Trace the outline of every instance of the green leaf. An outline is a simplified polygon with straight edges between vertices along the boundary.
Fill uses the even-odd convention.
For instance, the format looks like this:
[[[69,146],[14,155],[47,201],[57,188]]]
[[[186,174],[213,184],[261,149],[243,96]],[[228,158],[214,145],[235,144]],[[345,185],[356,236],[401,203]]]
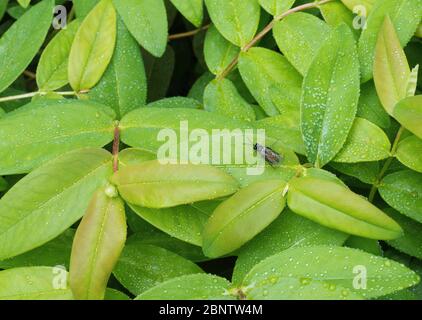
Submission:
[[[122,285],[132,293],[138,295],[158,284],[173,278],[179,277],[183,275],[200,273],[204,272],[198,266],[176,254],[165,249],[150,245],[135,243],[128,243],[125,247],[119,260],[113,271],[114,275]]]
[[[399,225],[380,210],[365,199],[346,188],[336,183],[318,178],[309,177],[295,178],[289,183],[288,202],[289,208],[294,212],[320,224],[347,233],[372,239],[383,240],[387,240],[394,239],[402,235],[402,230]]]
[[[202,24],[203,16],[203,0],[170,0],[175,7],[181,12],[181,14],[195,26],[198,27]]]
[[[417,95],[419,96],[409,97],[399,102],[394,108],[393,115],[400,123],[403,126],[414,134],[420,139],[422,139],[422,128],[420,124],[422,123],[422,95]]]
[[[182,165],[162,164],[158,161],[153,160],[137,165],[127,166],[116,172],[112,179],[113,183],[118,186],[119,192],[123,198],[131,204],[152,208],[166,208],[194,202],[213,199],[229,195],[237,191],[238,185],[235,179],[221,170],[210,166],[202,165]]]
[[[7,192],[0,200],[0,255],[0,260],[6,259],[28,251],[42,245],[58,236],[80,218],[87,207],[93,192],[100,186],[104,184],[106,179],[111,173],[111,154],[101,149],[83,149],[62,156],[33,171],[22,179]]]
[[[330,31],[330,27],[325,22],[311,14],[298,12],[288,16],[275,24],[273,34],[279,48],[288,60],[302,75],[306,74],[313,60],[322,44],[325,42]]]
[[[205,89],[204,94],[204,107],[206,111],[215,112],[237,120],[251,121],[255,120],[255,114],[250,104],[246,102],[238,92],[233,83],[229,79],[213,80]]]
[[[130,205],[134,212],[157,228],[174,237],[181,240],[197,246],[202,246],[202,231],[206,222],[219,202],[215,201],[206,201],[208,202],[197,203],[190,205],[186,205],[163,209],[153,209]]]
[[[221,34],[228,40],[239,47],[243,47],[253,39],[258,28],[260,17],[260,7],[257,0],[205,0],[209,15],[212,21]]]
[[[23,8],[27,8],[29,5],[31,1],[32,0],[17,0],[17,1]]]
[[[397,239],[388,241],[388,244],[398,250],[419,259],[422,259],[422,224],[415,221],[406,217],[390,208],[386,210],[387,214],[395,220],[399,222],[402,227],[404,231],[404,236]]]
[[[101,78],[105,71],[112,57],[116,40],[116,13],[111,0],[101,0],[82,22],[77,32],[70,51],[68,70],[69,83],[76,92],[87,90],[95,86]]]
[[[382,27],[385,17],[389,15],[397,31],[397,35],[400,41],[401,46],[404,47],[413,35],[421,19],[420,13],[422,8],[422,3],[418,0],[378,0],[374,5],[367,19],[367,23],[366,27],[363,31],[359,40],[358,50],[361,67],[361,74],[362,82],[365,82],[371,79],[373,75],[373,67],[378,34]]]
[[[2,271],[0,273],[0,300],[73,300],[73,296],[71,291],[66,282],[67,275],[66,271],[48,267],[31,267],[27,268],[19,268]],[[64,279],[60,279],[62,275]]]
[[[263,230],[280,215],[285,206],[284,190],[286,187],[286,183],[278,180],[256,182],[241,190],[218,206],[209,219],[204,228],[203,235],[203,250],[205,255],[209,257],[214,258],[228,254],[239,248],[254,237]]]
[[[415,136],[409,136],[398,143],[398,147],[395,155],[399,161],[408,167],[418,172],[422,173],[422,140]]]
[[[147,92],[147,81],[142,56],[138,45],[126,28],[121,19],[118,19],[117,28],[117,40],[116,45],[112,59],[104,75],[96,87],[91,90],[89,94],[90,98],[113,108],[119,118],[131,111],[146,104]]]
[[[205,88],[208,84],[211,81],[215,78],[213,74],[211,72],[207,71],[206,71],[198,78],[192,86],[188,94],[188,97],[196,100],[200,103],[203,103],[203,93]]]
[[[0,1],[0,20],[1,20],[6,12],[8,5],[8,1],[10,0],[2,0],[4,1]]]
[[[156,229],[152,229],[148,232],[143,231],[135,233],[128,240],[128,244],[133,242],[141,244],[147,244],[156,246],[167,250],[175,253],[183,257],[188,260],[195,262],[200,262],[208,260],[203,254],[201,248],[180,240],[169,235]]]
[[[238,258],[234,270],[232,281],[236,284],[240,283],[249,271],[258,263],[268,257],[293,247],[298,247],[318,245],[336,245],[341,246],[349,235],[322,226],[291,212],[290,210],[286,209],[271,225],[249,242],[242,247],[238,252]]]
[[[204,44],[204,53],[205,61],[209,70],[216,75],[220,75],[228,66],[238,55],[240,53],[240,49],[225,39],[213,25],[207,32]]]
[[[269,116],[280,114],[273,102],[271,96],[267,93],[270,87],[284,86],[284,88],[300,88],[302,83],[302,78],[298,72],[291,65],[284,56],[271,50],[263,48],[251,48],[249,51],[240,53],[239,68],[242,78],[252,94],[264,110]]]
[[[100,0],[73,0],[73,4],[75,9],[76,16],[81,19],[85,17],[95,6],[99,1]]]
[[[0,85],[0,92],[4,91],[7,87],[14,82],[30,63],[41,47],[46,36],[52,20],[52,9],[54,4],[54,0],[45,0],[34,6],[30,9],[1,36],[0,41],[0,68],[1,72]]]
[[[230,296],[227,289],[231,286],[230,282],[223,278],[208,274],[197,274],[191,275],[183,276],[169,280],[150,289],[137,297],[135,300],[234,300],[235,298]]]
[[[155,101],[147,105],[146,107],[151,108],[183,108],[198,109],[202,109],[202,104],[200,103],[196,100],[190,98],[182,97],[168,97],[170,98],[166,98],[159,100]]]
[[[160,58],[164,53],[166,49],[168,37],[168,26],[166,10],[163,0],[113,0],[114,5],[119,13],[130,32],[140,45],[153,55]]]
[[[166,50],[161,58],[157,58],[146,52],[143,54],[148,83],[148,101],[150,102],[161,99],[165,97],[170,84],[175,66],[175,53],[171,46],[167,46]]]
[[[348,136],[356,114],[360,88],[359,75],[359,66],[354,39],[350,29],[344,24],[334,30],[324,43],[311,65],[304,80],[301,111],[302,130],[309,161],[313,163],[318,167],[322,167],[333,159],[343,146]]]
[[[4,138],[0,139],[0,174],[15,174],[28,172],[45,162],[69,151],[85,147],[101,147],[113,140],[114,123],[111,117],[105,113],[105,107],[84,101],[68,100],[43,102],[34,102],[0,119],[0,136]]]
[[[79,225],[74,238],[70,263],[69,280],[75,299],[84,300],[100,300],[104,299],[106,289],[108,281],[114,267],[117,262],[125,244],[127,231],[124,203],[117,195],[117,190],[111,185],[101,188],[94,194],[82,220]]]
[[[269,13],[274,16],[278,16],[282,14],[288,10],[292,7],[295,1],[296,0],[259,0],[259,4]]]
[[[349,163],[368,162],[382,160],[390,157],[391,144],[387,136],[382,129],[364,118],[356,118],[348,137],[343,147],[333,160],[336,162]]]
[[[350,12],[346,6],[339,1],[336,1],[327,3],[319,7],[323,17],[327,24],[332,27],[336,27],[344,23],[351,29],[356,39],[360,36],[359,30],[356,29],[353,24],[354,18],[355,18],[352,12]]]
[[[330,166],[342,173],[343,173],[349,176],[354,177],[367,184],[371,184],[372,185],[377,183],[378,176],[380,171],[380,166],[378,162],[361,162],[359,163],[331,163]]]
[[[68,83],[68,65],[70,50],[77,31],[80,25],[78,19],[68,24],[66,29],[61,30],[49,43],[42,53],[39,62],[36,73],[36,79],[38,87],[42,91],[52,91],[60,88],[64,86]]]
[[[2,192],[6,190],[7,190],[8,186],[8,182],[2,177],[0,177],[0,192]]]
[[[412,286],[419,282],[419,278],[415,272],[394,261],[369,254],[359,250],[341,247],[316,246],[312,247],[295,248],[284,251],[265,260],[252,269],[243,282],[244,287],[251,286],[246,295],[250,299],[332,299],[336,300],[345,299],[374,298],[398,291],[404,288]],[[362,274],[362,270],[366,270],[365,274],[367,279],[366,289],[356,289],[354,285]]]
[[[122,300],[132,300],[126,294],[119,291],[111,288],[107,288],[106,291],[105,295],[104,300],[111,300],[115,301]]]
[[[377,94],[374,82],[371,81],[366,83],[361,86],[361,92],[359,101],[358,106],[357,116],[363,118],[364,118],[378,126],[385,129],[391,127],[391,122],[389,114],[385,110],[382,105]]]
[[[383,256],[382,248],[377,240],[370,239],[354,236],[350,236],[347,240],[345,244],[346,247],[352,248],[359,249],[377,256]]]
[[[375,51],[374,70],[374,80],[378,95],[386,111],[391,115],[396,104],[407,96],[408,88],[408,82],[410,75],[410,69],[406,57],[392,23],[389,17],[387,16],[379,33]]]
[[[380,184],[379,191],[383,199],[392,207],[401,213],[417,221],[422,223],[422,174],[409,170],[398,171],[385,177]]]
[[[69,267],[69,263],[73,238],[75,233],[73,229],[68,229],[61,235],[40,247],[15,257],[0,261],[0,268],[7,269],[21,267],[46,266],[55,266],[62,265],[67,268]]]

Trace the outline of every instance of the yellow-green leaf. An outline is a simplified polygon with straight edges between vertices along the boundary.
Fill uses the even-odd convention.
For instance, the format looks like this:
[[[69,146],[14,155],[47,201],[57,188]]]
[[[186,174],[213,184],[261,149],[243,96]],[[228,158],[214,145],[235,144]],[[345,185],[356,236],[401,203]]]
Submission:
[[[40,58],[36,73],[36,79],[38,87],[42,91],[50,91],[58,89],[62,87],[68,83],[68,63],[70,51],[73,41],[80,24],[78,20],[75,20],[67,26],[67,28],[60,31],[50,42],[43,52]]]
[[[208,200],[229,195],[237,191],[238,187],[237,181],[232,177],[220,169],[205,165],[196,165],[188,164],[184,165],[168,164],[161,164],[159,161],[153,160],[136,165],[132,165],[126,166],[117,172],[112,179],[113,183],[117,185],[120,193],[123,198],[131,204],[153,208],[167,208],[199,201]]]
[[[288,206],[292,211],[318,223],[325,226],[354,235],[381,240],[388,240],[397,238],[402,235],[402,230],[398,224],[384,213],[361,196],[354,193],[348,189],[334,182],[317,178],[309,177],[303,177],[292,180],[289,184],[288,201]]]
[[[82,149],[64,155],[43,165],[26,176],[11,188],[0,200],[0,260],[15,256],[33,249],[55,238],[81,218],[88,205],[94,191],[100,186],[104,185],[107,178],[111,173],[111,154],[103,149]]]
[[[397,149],[396,154],[397,159],[402,163],[408,167],[414,170],[422,173],[422,140],[415,136],[410,136],[400,141]]]
[[[336,162],[349,163],[368,162],[382,160],[387,158],[390,156],[391,144],[387,136],[382,129],[366,119],[356,117],[352,128],[344,146],[332,161]]]
[[[82,23],[76,35],[70,51],[68,74],[70,84],[74,90],[78,92],[92,88],[99,81],[106,69],[112,57],[116,40],[116,13],[111,0],[101,0],[87,16]]]
[[[248,241],[254,237],[269,225],[283,210],[285,206],[285,200],[283,192],[286,186],[285,182],[277,180],[268,180],[253,183],[241,190],[230,198],[219,205],[213,213],[204,227],[203,236],[203,249],[206,256],[214,258],[230,253],[239,248]]]
[[[54,268],[48,267],[26,267],[6,270],[0,272],[0,300],[73,300],[73,295],[67,283],[67,271],[58,267]]]
[[[422,125],[421,127],[422,119],[422,95],[417,95],[419,96],[409,97],[400,101],[395,107],[393,111],[393,115],[400,123],[403,126],[414,134],[419,138],[422,139]]]
[[[112,186],[107,186],[99,189],[94,195],[76,232],[73,244],[70,263],[70,285],[75,298],[82,300],[100,300],[104,298],[108,280],[114,267],[117,262],[125,244],[126,236],[126,219],[123,201],[117,196],[117,190]]]
[[[138,43],[155,57],[161,57],[165,53],[168,39],[168,24],[166,10],[163,0],[113,0],[114,5],[122,18],[128,29]]]
[[[201,24],[203,19],[203,0],[170,0],[175,7],[180,11],[182,15],[194,25],[198,28]]]
[[[228,40],[237,46],[242,47],[252,40],[258,28],[260,17],[260,7],[257,0],[205,0],[209,15],[212,21],[221,34]]]
[[[410,70],[405,53],[402,48],[394,27],[389,17],[387,16],[379,33],[376,47],[374,65],[374,80],[379,98],[386,111],[391,115],[396,104],[407,96],[408,86],[408,82],[410,75]]]

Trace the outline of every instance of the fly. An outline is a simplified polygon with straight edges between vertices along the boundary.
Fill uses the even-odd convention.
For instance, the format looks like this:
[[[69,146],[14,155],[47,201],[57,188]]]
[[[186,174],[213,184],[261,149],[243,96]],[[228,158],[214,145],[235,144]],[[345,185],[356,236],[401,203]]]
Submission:
[[[280,165],[283,160],[283,159],[282,155],[281,155],[272,149],[268,147],[263,146],[257,143],[254,146],[254,150],[258,152],[271,166],[276,166]]]

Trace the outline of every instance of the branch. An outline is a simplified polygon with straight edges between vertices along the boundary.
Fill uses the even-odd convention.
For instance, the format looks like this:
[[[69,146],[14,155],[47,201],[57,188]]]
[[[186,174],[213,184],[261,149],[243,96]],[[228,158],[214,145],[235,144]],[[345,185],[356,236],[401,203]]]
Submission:
[[[395,139],[391,150],[391,154],[390,158],[386,161],[379,174],[377,178],[377,180],[373,185],[369,194],[368,199],[372,203],[378,190],[379,185],[390,167],[393,161],[402,135],[405,130],[403,127],[400,127]]]
[[[119,170],[119,161],[118,157],[120,149],[120,132],[119,123],[116,123],[116,126],[114,132],[114,137],[112,150],[113,158],[113,171],[116,172]]]
[[[55,92],[57,91],[45,92],[41,91],[33,92],[17,95],[4,97],[0,97],[0,103],[10,101],[19,100],[24,99],[31,98],[38,95],[41,96],[47,95],[49,93],[55,93],[59,95],[66,96],[77,96],[80,94],[84,94],[89,92],[89,90],[83,90],[79,92],[71,91],[65,91],[59,92],[61,91]]]
[[[168,39],[169,41],[193,36],[201,32],[202,31],[207,30],[211,25],[212,24],[207,24],[209,25],[206,25],[197,29],[190,31],[176,34],[170,35]]]

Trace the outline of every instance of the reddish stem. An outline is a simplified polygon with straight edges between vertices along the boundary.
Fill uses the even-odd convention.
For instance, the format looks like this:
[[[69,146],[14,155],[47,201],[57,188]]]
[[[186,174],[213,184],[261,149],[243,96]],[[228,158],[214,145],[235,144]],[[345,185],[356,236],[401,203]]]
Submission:
[[[118,159],[120,143],[120,130],[118,125],[116,125],[114,132],[114,136],[112,153],[113,155],[113,171],[116,172],[119,170],[119,159]]]

